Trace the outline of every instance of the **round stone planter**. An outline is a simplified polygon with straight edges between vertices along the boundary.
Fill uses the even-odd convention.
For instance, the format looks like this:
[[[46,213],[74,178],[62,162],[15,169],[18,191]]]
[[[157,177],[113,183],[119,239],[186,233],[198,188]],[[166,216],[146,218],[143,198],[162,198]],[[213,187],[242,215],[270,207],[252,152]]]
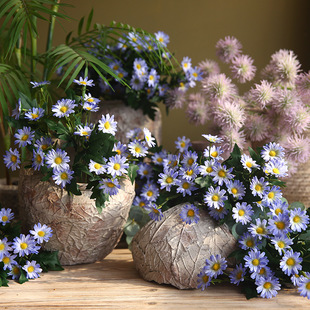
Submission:
[[[90,199],[91,191],[82,188],[82,195],[78,196],[68,195],[67,191],[55,185],[53,181],[40,181],[43,175],[30,169],[22,169],[20,174],[19,187],[19,199],[22,206],[23,204],[23,218],[30,227],[39,222],[47,225],[53,229],[53,235],[49,241],[43,244],[43,249],[51,251],[59,251],[59,260],[62,265],[71,265],[87,263],[92,263],[96,261],[101,260],[111,252],[117,244],[121,237],[135,193],[134,186],[128,178],[121,180],[121,188],[116,196],[111,196],[101,214],[97,211],[94,200]]]
[[[164,212],[164,217],[160,222],[150,221],[134,237],[132,243],[132,255],[136,268],[142,277],[148,281],[154,281],[160,284],[170,284],[180,289],[191,289],[197,287],[197,276],[204,265],[206,259],[213,255],[219,254],[227,258],[228,255],[237,248],[237,242],[226,225],[219,226],[208,214],[206,210],[200,210],[200,219],[198,223],[189,225],[182,222],[179,214],[184,204],[180,204]]]
[[[100,121],[99,120],[103,114],[107,114],[114,115],[114,118],[117,122],[117,131],[115,136],[117,140],[121,141],[123,143],[128,143],[129,139],[125,135],[131,130],[137,128],[148,128],[152,134],[156,139],[159,145],[161,144],[162,119],[160,110],[158,108],[154,120],[151,120],[148,116],[144,115],[141,109],[136,110],[130,107],[125,105],[121,100],[115,100],[105,101],[103,100],[100,104],[100,109],[97,113],[92,113],[92,122]]]

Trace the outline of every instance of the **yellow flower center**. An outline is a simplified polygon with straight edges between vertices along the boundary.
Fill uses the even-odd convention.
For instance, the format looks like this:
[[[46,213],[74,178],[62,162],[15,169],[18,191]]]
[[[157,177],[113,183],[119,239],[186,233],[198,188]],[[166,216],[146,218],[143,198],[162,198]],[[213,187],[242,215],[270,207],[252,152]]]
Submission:
[[[255,190],[259,192],[260,191],[262,190],[262,186],[260,184],[256,184],[255,186]]]
[[[205,275],[202,277],[203,282],[206,283],[209,281],[209,276]]]
[[[183,149],[186,145],[186,143],[185,142],[181,142],[180,145]]]
[[[149,197],[153,196],[153,192],[151,191],[147,191],[147,196]]]
[[[184,189],[188,189],[190,186],[188,182],[184,182],[182,186],[183,188]]]
[[[136,67],[139,71],[141,69],[141,65],[140,64],[136,64]]]
[[[141,148],[137,146],[135,148],[135,152],[138,153],[142,152],[141,151]]]
[[[123,78],[124,76],[124,74],[120,72],[119,71],[118,76],[119,78]]]
[[[300,216],[296,215],[293,217],[293,222],[295,223],[299,223],[301,220]]]
[[[276,156],[276,152],[273,150],[272,149],[269,153],[269,156],[273,157]]]
[[[279,169],[275,168],[273,168],[273,173],[275,174],[279,174],[280,173]]]
[[[212,197],[212,201],[219,201],[219,196],[216,194],[215,193]]]
[[[236,275],[236,277],[237,279],[241,279],[242,277],[242,271],[239,271]]]
[[[38,234],[40,237],[44,237],[45,236],[45,232],[43,231],[39,231]]]
[[[191,176],[193,174],[193,170],[189,170],[185,173],[189,176]]]
[[[226,172],[224,170],[220,170],[218,173],[218,176],[222,178],[224,178],[226,176]]]
[[[243,216],[245,213],[245,211],[241,209],[238,211],[238,214],[239,216]]]
[[[266,271],[264,267],[260,269],[259,272],[260,275],[264,275]]]
[[[236,188],[232,188],[231,191],[234,195],[238,193],[238,189]]]
[[[11,155],[11,161],[14,163],[18,162],[17,161],[17,156],[13,155]]]
[[[12,271],[14,275],[18,275],[20,271],[19,267],[15,266],[14,266],[12,270]]]
[[[219,263],[215,263],[212,267],[212,268],[214,271],[218,271],[220,268],[220,264]]]
[[[149,171],[148,170],[144,170],[143,173],[143,175],[148,175],[149,173]]]
[[[2,261],[4,264],[8,264],[10,262],[10,258],[8,257],[4,257],[2,260]]]
[[[46,145],[41,145],[41,149],[44,150],[46,150],[48,147],[48,145],[44,144]]]
[[[289,266],[294,266],[295,264],[295,259],[291,257],[287,259],[286,264]]]
[[[270,199],[273,199],[275,195],[274,192],[270,192],[268,195],[269,200]]]
[[[285,227],[285,223],[281,221],[277,222],[275,222],[277,228],[281,230],[283,230]]]
[[[246,166],[249,168],[251,168],[253,166],[251,162],[246,162]]]
[[[272,286],[273,285],[269,282],[265,282],[263,286],[265,289],[270,289]]]
[[[306,288],[309,292],[310,288],[310,283],[309,281],[306,285]]]
[[[283,249],[285,247],[285,243],[282,241],[278,241],[277,244],[279,248]]]
[[[195,214],[194,210],[190,209],[191,210],[188,210],[187,214],[189,217],[193,217]]]
[[[166,182],[167,183],[169,184],[173,182],[173,178],[171,177],[167,177]]]
[[[116,150],[116,153],[119,155],[121,155],[121,150],[117,149],[119,150]]]
[[[118,65],[114,65],[113,68],[114,70],[118,70],[119,68],[119,66]]]
[[[192,158],[191,157],[188,161],[188,164],[191,165],[194,163],[194,159]]]
[[[157,162],[161,163],[163,160],[163,159],[159,157],[158,159],[157,157]]]
[[[153,208],[153,212],[157,214],[159,213],[159,210],[155,208]]]
[[[109,122],[105,122],[104,127],[104,128],[108,130],[111,126]]]
[[[54,161],[56,165],[57,164],[58,165],[62,163],[62,158],[60,157],[56,157]]]
[[[255,245],[254,244],[253,240],[247,240],[246,242],[246,246],[250,248],[251,248]]]
[[[22,136],[24,137],[21,138],[21,140],[26,141],[28,139],[29,135],[26,134]]]
[[[154,80],[154,76],[152,75],[150,75],[149,78],[149,80]]]
[[[277,215],[283,212],[282,209],[278,208],[276,209],[275,210],[275,214]]]
[[[90,103],[94,102],[94,99],[91,97],[87,99],[87,102],[91,102]]]
[[[145,205],[145,203],[144,202],[140,202],[139,205],[140,207],[144,207]]]
[[[83,135],[87,136],[88,134],[88,132],[86,131],[82,131],[82,135]]]
[[[38,153],[36,156],[36,160],[39,164],[40,163],[42,162],[42,158]]]
[[[184,63],[183,66],[185,68],[189,67],[188,66],[188,63]]]
[[[34,119],[38,118],[39,115],[37,114],[32,113],[31,115],[32,119]]]
[[[207,167],[206,170],[206,172],[211,173],[213,171],[212,167]]]
[[[256,230],[257,234],[263,234],[264,232],[264,228],[262,227],[257,227]]]
[[[115,186],[115,184],[111,182],[108,182],[107,185],[109,188],[114,188]]]
[[[252,264],[255,266],[258,266],[260,262],[258,258],[257,260],[256,258],[252,260]]]
[[[5,246],[2,242],[0,245],[0,251],[3,251],[5,247]]]
[[[102,167],[99,163],[95,163],[94,166],[94,168],[98,170],[99,169]]]
[[[33,266],[29,266],[27,269],[29,273],[33,272],[34,271],[34,267]]]
[[[60,109],[61,112],[63,113],[67,112],[68,108],[66,106],[62,106]]]
[[[115,163],[113,167],[115,171],[116,170],[118,170],[122,167],[121,166],[119,163]]]
[[[194,71],[192,75],[195,77],[197,77],[199,75],[195,72]]]
[[[217,157],[218,156],[218,152],[216,151],[215,151],[211,153],[212,158],[213,157]]]
[[[80,84],[84,85],[88,84],[84,81],[80,81]]]
[[[27,243],[21,243],[20,246],[20,248],[24,250],[27,249],[28,245]]]
[[[8,221],[8,216],[4,216],[6,215],[2,216],[2,221],[4,222]]]
[[[68,174],[66,172],[62,172],[60,176],[61,179],[63,180],[67,180],[68,178]]]

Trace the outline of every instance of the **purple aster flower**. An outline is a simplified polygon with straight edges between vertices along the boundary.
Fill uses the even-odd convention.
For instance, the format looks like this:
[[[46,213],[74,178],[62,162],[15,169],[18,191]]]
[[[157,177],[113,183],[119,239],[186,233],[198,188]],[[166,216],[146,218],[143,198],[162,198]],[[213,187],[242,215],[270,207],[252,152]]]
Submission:
[[[202,78],[203,73],[201,69],[200,68],[196,66],[197,67],[191,67],[186,73],[187,79],[189,80],[189,84],[191,87],[195,86],[195,83],[192,83],[196,81],[201,81],[203,77]]]
[[[221,39],[217,42],[215,47],[216,49],[216,54],[219,59],[225,63],[229,63],[230,62],[237,56],[241,53],[242,47],[241,43],[234,37],[232,36],[228,36],[223,39]]]
[[[32,165],[32,166],[34,169],[35,170],[40,170],[40,168],[44,165],[44,161],[45,155],[41,149],[35,149],[37,150],[33,150]]]
[[[160,151],[162,152],[155,152],[153,156],[152,154],[151,160],[152,158],[152,162],[156,165],[160,165],[159,166],[163,165],[164,159],[166,156],[167,155],[165,151]]]
[[[213,178],[213,181],[216,183],[221,186],[222,185],[225,183],[225,184],[235,176],[231,173],[233,170],[233,168],[226,168],[226,165],[219,165],[214,167],[214,171],[210,174]]]
[[[108,162],[105,167],[106,167],[107,173],[111,174],[113,176],[111,177],[120,176],[123,174],[126,174],[128,169],[129,165],[127,162],[127,158],[123,156],[117,154],[117,155],[110,157]]]
[[[245,263],[245,267],[247,267],[249,268],[251,272],[257,272],[263,267],[267,266],[268,262],[269,262],[267,257],[265,256],[265,252],[260,252],[259,250],[255,249],[248,251],[248,255],[245,255],[244,257]]]
[[[263,299],[264,298],[271,298],[277,295],[277,291],[281,289],[281,287],[277,278],[273,277],[266,278],[262,277],[259,279],[258,279],[256,283],[257,287],[257,291]]]
[[[145,198],[148,202],[151,202],[156,201],[159,195],[159,190],[155,183],[147,182],[142,188],[141,193],[141,197]]]
[[[301,263],[303,259],[299,256],[302,255],[298,252],[293,252],[293,250],[289,250],[286,252],[285,253],[280,262],[280,267],[284,273],[285,274],[289,276],[293,275],[294,274],[298,274],[299,270],[303,269],[300,263]]]
[[[21,266],[18,265],[18,264],[14,264],[16,265],[13,265],[11,271],[7,274],[12,277],[13,280],[18,280],[21,274]]]
[[[26,235],[22,234],[18,237],[15,237],[13,241],[12,247],[14,250],[14,254],[18,254],[20,257],[31,254],[38,254],[38,251],[40,247],[36,246],[36,244],[35,239],[30,235]]]
[[[67,99],[60,99],[62,100],[58,100],[55,105],[52,106],[52,112],[54,112],[54,114],[53,115],[59,118],[66,117],[67,117],[71,114],[75,113],[74,109],[77,105],[75,104],[75,100]]]
[[[12,150],[11,148],[10,148],[3,157],[4,158],[4,162],[6,166],[8,169],[12,169],[12,171],[16,171],[15,170],[20,168],[19,164],[20,165],[21,164],[20,155],[17,149]]]
[[[157,41],[159,41],[160,44],[164,47],[166,47],[169,42],[170,42],[169,35],[168,35],[165,33],[161,31],[159,31],[154,34]]]
[[[250,56],[246,55],[239,55],[232,59],[230,69],[232,73],[233,78],[237,79],[239,83],[246,83],[247,81],[251,81],[254,77],[256,72],[256,68],[253,64],[253,60]]]
[[[199,169],[199,173],[203,176],[206,176],[211,174],[214,170],[214,166],[219,164],[214,160],[206,160],[203,165],[200,165],[198,169]]]
[[[230,180],[230,181],[226,183],[227,191],[236,199],[241,200],[245,195],[245,187],[242,182],[238,180],[233,180],[235,181]]]
[[[204,291],[209,285],[210,287],[212,277],[206,274],[206,266],[204,266],[198,275],[197,283],[198,281],[197,288],[200,289],[202,290],[200,291]]]
[[[196,162],[198,158],[198,154],[194,151],[186,150],[183,154],[183,159],[182,157],[181,163],[186,167],[192,167]]]
[[[163,189],[164,189],[169,192],[170,192],[171,188],[171,186],[176,185],[177,180],[178,172],[170,168],[164,168],[164,169],[163,173],[160,173],[158,177],[158,183],[160,184],[160,188]]]
[[[275,176],[279,178],[285,177],[289,174],[287,173],[288,169],[287,163],[284,159],[280,158],[274,158],[276,159],[272,159],[267,162],[264,168],[264,171]]]
[[[300,208],[296,208],[292,210],[290,210],[289,218],[291,230],[294,231],[300,232],[307,229],[309,222],[309,217],[306,210],[301,210]]]
[[[191,145],[190,139],[189,139],[184,136],[182,137],[178,137],[176,142],[175,140],[175,142],[176,148],[182,153],[188,150],[188,149]]]
[[[139,163],[138,162],[139,169],[137,171],[138,175],[143,179],[144,178],[149,179],[153,177],[153,170],[152,166],[149,163],[143,162]]]
[[[268,219],[268,225],[267,227],[268,231],[274,235],[285,235],[291,231],[289,217],[287,213],[280,213],[280,214],[270,219]]]
[[[69,164],[68,164],[70,161],[69,155],[68,157],[67,152],[58,148],[57,150],[52,149],[47,153],[46,158],[46,163],[48,167],[53,168],[53,170],[59,171],[60,170],[64,170],[69,168]]]
[[[301,296],[306,297],[309,299],[310,299],[310,273],[308,272],[307,272],[305,277],[304,277],[301,279],[297,289]]]
[[[34,137],[34,131],[31,131],[31,128],[29,127],[24,126],[23,129],[18,129],[14,136],[16,139],[15,144],[18,144],[19,147],[24,147],[28,144],[31,144],[32,140]]]
[[[235,206],[235,207],[232,208],[232,216],[238,224],[239,222],[243,225],[245,225],[250,222],[252,218],[251,218],[254,213],[253,209],[252,209],[251,205],[247,204],[246,202],[242,202],[241,205],[238,201]]]
[[[40,267],[40,263],[39,265],[36,261],[32,260],[31,262],[29,261],[27,261],[25,265],[21,268],[26,271],[26,276],[29,280],[30,279],[38,278],[40,273],[42,272],[42,269]]]
[[[141,157],[145,157],[148,152],[146,145],[144,141],[136,140],[132,141],[128,144],[128,148],[130,152],[133,156],[138,158]]]
[[[265,191],[266,190],[269,183],[267,181],[266,182],[264,177],[261,177],[259,180],[257,176],[254,176],[251,181],[250,184],[250,188],[254,196],[258,196],[262,198]]]
[[[87,139],[89,138],[93,130],[93,125],[91,124],[89,125],[78,125],[75,130],[74,135],[76,135],[84,137]]]
[[[182,68],[185,73],[190,70],[191,66],[192,66],[191,59],[192,58],[187,57],[183,57],[181,64]]]
[[[289,206],[287,202],[279,200],[280,201],[277,201],[269,207],[269,213],[268,211],[267,215],[272,217],[274,216],[277,216],[282,213],[283,214],[288,213],[288,208]]]
[[[227,267],[227,262],[225,258],[221,257],[220,253],[215,255],[211,255],[209,259],[206,259],[206,266],[205,273],[211,277],[213,278],[217,278],[219,275],[223,274],[223,272]]]
[[[4,264],[3,270],[12,270],[13,266],[17,264],[17,260],[16,262],[15,259],[17,256],[18,255],[14,255],[8,254],[2,258],[2,261]]]
[[[157,83],[158,84],[160,77],[157,72],[154,68],[152,68],[149,73],[147,82],[149,87],[156,87]]]
[[[282,255],[286,249],[291,249],[290,245],[294,244],[293,243],[292,239],[291,239],[285,235],[281,234],[282,235],[277,235],[272,238],[271,237],[271,242],[274,246],[277,251],[278,251],[280,255]]]
[[[127,145],[122,143],[119,140],[115,145],[114,143],[113,151],[117,153],[119,155],[127,156]]]
[[[8,252],[12,251],[11,242],[8,241],[7,237],[2,238],[4,239],[0,239],[0,260],[4,259],[2,258],[9,255],[11,254]]]
[[[25,117],[26,119],[36,121],[43,117],[45,112],[44,109],[40,108],[32,108],[32,109],[28,111],[25,113]]]
[[[191,166],[184,166],[180,167],[180,170],[179,175],[183,178],[189,180],[195,180],[197,176],[199,167],[197,163],[195,163]]]
[[[31,81],[30,84],[32,84],[32,88],[34,88],[41,87],[45,85],[48,85],[52,82],[48,81],[34,82]]]
[[[262,203],[267,206],[271,206],[272,204],[277,202],[277,201],[281,200],[282,196],[282,194],[281,190],[279,186],[273,186],[270,188],[271,187],[267,187],[265,192],[263,196]]]
[[[202,138],[203,137],[209,141],[211,143],[219,143],[223,142],[223,139],[222,138],[217,136],[217,135],[206,134],[202,134]]]
[[[222,156],[221,156],[224,152],[222,148],[220,146],[210,145],[212,146],[208,146],[204,151],[204,156],[213,160],[219,161],[224,159],[223,158]]]
[[[256,168],[257,170],[260,166],[255,162],[257,161],[254,160],[249,156],[245,154],[242,154],[241,156],[241,160],[240,160],[242,165],[244,169],[249,170],[247,171],[252,172],[252,169]]]
[[[176,182],[177,187],[176,190],[177,193],[182,193],[182,194],[184,198],[187,194],[188,195],[190,196],[192,193],[193,190],[194,192],[197,188],[195,185],[193,180],[189,180],[185,178],[178,178]]]
[[[70,170],[70,168],[69,167],[62,169],[58,170],[54,169],[52,177],[56,184],[61,186],[61,188],[63,188],[68,184],[70,184],[73,177],[74,171]]]
[[[53,145],[53,142],[51,138],[49,137],[41,137],[41,138],[36,140],[34,144],[34,145],[36,148],[40,148],[42,151],[46,151],[49,147]]]
[[[187,224],[198,223],[198,222],[200,218],[199,214],[199,210],[195,205],[191,204],[187,204],[183,206],[181,212],[180,211],[180,216],[183,222],[184,222]]]
[[[211,185],[208,189],[208,190],[204,197],[204,202],[211,208],[219,209],[220,207],[224,207],[224,201],[228,199],[226,195],[225,197],[226,192],[223,188],[221,191],[221,188],[219,186],[215,188],[212,186]]]
[[[35,224],[33,230],[28,231],[33,235],[35,240],[39,243],[47,242],[52,236],[52,229],[45,224],[37,223],[39,224]]]
[[[121,187],[118,180],[116,178],[112,180],[113,179],[107,178],[99,181],[99,185],[100,183],[99,189],[102,189],[104,193],[109,195],[111,196],[116,195]]]
[[[248,232],[246,232],[246,233],[242,235],[238,241],[240,246],[243,250],[255,249],[258,244],[258,240],[257,236],[254,236]]]
[[[221,207],[217,208],[208,207],[209,215],[213,218],[218,221],[219,220],[223,219],[228,213],[228,211],[225,207],[219,206]]]
[[[148,146],[148,147],[152,147],[156,145],[155,140],[154,136],[153,138],[152,135],[149,129],[145,128],[143,129],[144,137],[144,138]]]
[[[263,237],[267,237],[268,233],[269,233],[267,229],[267,220],[265,219],[261,220],[260,218],[257,218],[254,223],[251,224],[248,230],[254,236],[258,237],[259,240],[263,239],[261,238]]]
[[[267,266],[263,266],[265,267],[261,267],[257,272],[252,272],[251,277],[253,279],[257,282],[257,280],[258,280],[263,277],[263,278],[267,278],[272,277],[274,276],[274,272]]]
[[[72,81],[75,83],[82,86],[87,86],[91,87],[95,85],[93,82],[94,81],[90,79],[89,81],[88,78],[89,77],[81,78],[83,77],[79,77],[79,80],[75,79]]]
[[[244,281],[244,277],[246,273],[246,269],[241,265],[243,264],[238,264],[240,265],[236,265],[235,269],[229,274],[230,282],[233,284],[239,285],[240,282]]]
[[[102,115],[102,117],[99,121],[98,129],[104,133],[108,133],[113,135],[114,136],[117,130],[117,121],[114,120],[114,115],[111,116],[108,114],[104,115]]]
[[[19,98],[15,108],[16,109],[12,110],[12,117],[13,117],[17,120],[19,120],[20,115],[22,108],[21,98]]]
[[[150,203],[144,208],[149,212],[148,214],[151,219],[156,221],[160,221],[163,217],[163,214],[160,208],[154,203]]]

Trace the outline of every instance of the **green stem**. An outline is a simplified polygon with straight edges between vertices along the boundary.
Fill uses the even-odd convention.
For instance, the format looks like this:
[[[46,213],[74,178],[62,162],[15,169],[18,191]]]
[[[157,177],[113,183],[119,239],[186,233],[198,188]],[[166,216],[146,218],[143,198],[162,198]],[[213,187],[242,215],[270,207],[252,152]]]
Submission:
[[[46,46],[46,52],[47,52],[51,49],[54,30],[55,25],[56,17],[55,15],[51,15],[50,19],[50,23],[49,25],[47,41]],[[43,81],[47,80],[48,70],[49,61],[47,57],[45,60],[43,76]],[[52,11],[56,13],[58,12],[60,0],[54,0],[55,2],[55,3],[52,7]]]
[[[30,32],[31,38],[31,78],[32,82],[34,80],[34,76],[36,69],[37,48],[37,34],[31,28]],[[37,23],[37,17],[33,16],[32,19],[33,24],[36,25]]]
[[[20,69],[22,65],[21,51],[21,47],[22,41],[21,37],[20,37],[17,44],[15,49],[15,53],[17,61],[17,63],[19,67]]]

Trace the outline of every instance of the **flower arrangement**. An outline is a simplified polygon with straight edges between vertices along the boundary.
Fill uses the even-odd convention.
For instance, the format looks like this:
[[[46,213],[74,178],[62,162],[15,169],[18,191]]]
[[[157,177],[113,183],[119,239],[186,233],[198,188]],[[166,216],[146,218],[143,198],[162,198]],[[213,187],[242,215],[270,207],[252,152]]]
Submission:
[[[43,242],[48,242],[48,241],[52,235],[52,229],[44,224],[38,223],[30,230],[28,234],[21,234],[20,228],[18,223],[14,222],[14,215],[11,209],[1,208],[0,213],[0,258],[1,262],[0,275],[0,286],[8,286],[9,280],[10,278],[17,281],[21,284],[31,279],[38,278],[42,272],[46,272],[49,270],[63,270],[57,258],[57,252],[49,252],[40,250]]]
[[[112,115],[103,115],[97,123],[92,123],[92,113],[98,112],[100,100],[92,96],[88,89],[94,85],[92,80],[80,77],[74,80],[80,91],[79,95],[69,89],[67,97],[59,100],[53,104],[48,100],[46,88],[50,84],[47,82],[33,83],[36,90],[36,99],[31,99],[22,94],[17,106],[9,120],[9,124],[15,129],[15,142],[21,150],[10,148],[4,156],[5,165],[12,170],[18,169],[23,162],[26,169],[30,167],[41,172],[43,181],[52,178],[56,184],[65,189],[70,193],[76,195],[81,195],[79,182],[87,183],[87,188],[93,192],[91,198],[96,200],[96,206],[100,212],[111,195],[116,195],[120,186],[119,182],[121,178],[128,177],[134,182],[137,168],[135,161],[147,153],[148,146],[154,139],[146,128],[143,140],[137,138],[129,146],[129,153],[125,152],[122,144],[114,138],[117,130],[117,123]]]
[[[112,77],[102,73],[106,78],[105,82],[94,69],[89,76],[99,83],[93,94],[106,100],[117,99],[122,100],[125,104],[135,109],[140,109],[153,120],[159,102],[163,102],[167,109],[173,106],[180,106],[184,99],[184,94],[189,87],[194,87],[197,81],[201,81],[202,73],[199,68],[190,66],[190,60],[187,56],[182,59],[182,67],[180,67],[172,54],[167,50],[167,46],[170,41],[169,36],[160,30],[153,35],[143,33],[125,32],[116,36],[110,36],[110,40],[106,40],[106,31],[104,31],[105,36],[94,40],[88,47],[93,54],[101,60],[106,62],[110,68],[114,70],[118,76],[126,81],[130,87],[120,84],[118,80]],[[102,46],[103,41],[106,45]]]
[[[213,60],[207,59],[199,63],[198,67],[203,71],[203,77],[197,91],[188,95],[188,104],[186,108],[186,113],[190,122],[197,125],[208,124],[208,128],[215,128],[213,133],[223,138],[222,145],[227,157],[236,143],[243,149],[249,144],[261,146],[267,141],[279,142],[284,148],[291,175],[295,173],[298,165],[307,161],[310,157],[309,140],[306,132],[310,127],[309,93],[310,87],[310,73],[301,71],[301,65],[293,51],[282,49],[272,55],[270,61],[261,71],[260,80],[254,79],[257,70],[251,57],[243,53],[241,44],[235,37],[226,37],[217,42],[215,49],[220,62],[226,66],[227,75],[221,71],[219,63]],[[244,90],[241,94],[240,88]]]
[[[227,257],[221,257],[217,252],[206,258],[205,264],[198,276],[197,287],[204,290],[211,284],[226,281],[241,286],[248,299],[257,296],[268,298],[275,296],[282,286],[291,283],[296,287],[301,295],[310,299],[310,254],[309,250],[310,218],[310,208],[306,209],[303,204],[294,202],[289,205],[286,199],[282,196],[281,187],[285,184],[277,178],[287,176],[288,168],[285,158],[284,148],[272,141],[256,151],[249,147],[249,155],[241,152],[237,144],[228,158],[224,160],[222,156],[225,150],[218,144],[223,142],[222,138],[212,135],[203,135],[209,144],[202,153],[192,150],[190,139],[181,136],[175,141],[178,152],[172,154],[157,146],[153,147],[147,155],[148,160],[139,162],[137,182],[138,188],[131,213],[125,231],[129,243],[138,229],[146,222],[145,215],[156,221],[162,220],[164,211],[178,204],[187,202],[180,213],[180,218],[188,225],[194,225],[200,220],[199,209],[205,209],[218,225],[227,224],[239,247]],[[233,258],[235,262],[235,268],[228,268],[227,258]]]

